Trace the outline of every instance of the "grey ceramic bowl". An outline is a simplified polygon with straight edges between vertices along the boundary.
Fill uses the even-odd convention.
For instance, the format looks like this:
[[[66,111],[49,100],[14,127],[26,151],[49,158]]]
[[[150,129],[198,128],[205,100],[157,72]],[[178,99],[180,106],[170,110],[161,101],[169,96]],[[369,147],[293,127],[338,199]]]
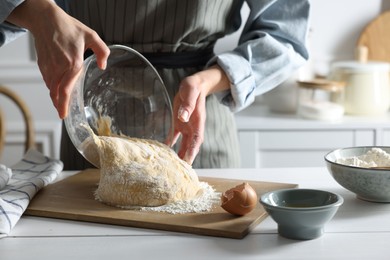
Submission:
[[[331,220],[336,213],[338,209],[342,204],[344,200],[340,195],[326,191],[310,189],[283,189],[269,192],[261,196],[260,202],[271,217],[278,225],[278,231],[281,236],[293,239],[306,240],[320,237],[324,231],[324,225]]]
[[[375,148],[372,146],[366,146],[362,147],[354,147],[338,149],[330,152],[325,156],[326,165],[328,170],[335,180],[342,186],[348,190],[356,194],[359,199],[375,202],[390,202],[390,170],[366,168],[351,166],[336,163],[336,159],[351,157],[366,154],[368,150]],[[390,154],[390,147],[380,147],[376,146],[376,148],[380,148]]]

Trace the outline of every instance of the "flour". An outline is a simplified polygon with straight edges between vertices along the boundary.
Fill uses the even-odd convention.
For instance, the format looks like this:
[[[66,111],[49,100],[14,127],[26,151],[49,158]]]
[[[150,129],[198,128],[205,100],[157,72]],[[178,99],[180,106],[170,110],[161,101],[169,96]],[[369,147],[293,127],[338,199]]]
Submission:
[[[336,163],[338,163],[351,166],[363,167],[364,168],[375,167],[382,166],[380,167],[390,166],[390,154],[379,148],[372,148],[365,154],[358,156],[351,157],[345,158],[340,158],[336,160]]]
[[[200,182],[200,186],[202,190],[202,194],[192,199],[178,201],[166,204],[161,206],[151,207],[129,206],[122,207],[120,208],[127,209],[144,211],[163,212],[173,214],[197,213],[208,212],[212,210],[215,205],[220,203],[220,199],[221,193],[215,191],[213,187],[206,182]]]

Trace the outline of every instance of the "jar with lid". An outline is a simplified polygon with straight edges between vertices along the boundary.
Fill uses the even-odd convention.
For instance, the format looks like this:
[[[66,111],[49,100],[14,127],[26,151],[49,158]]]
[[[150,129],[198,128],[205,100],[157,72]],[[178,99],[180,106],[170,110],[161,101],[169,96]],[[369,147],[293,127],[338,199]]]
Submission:
[[[297,114],[303,118],[319,120],[337,120],[343,117],[344,113],[344,108],[343,104],[344,100],[344,90],[345,82],[332,81],[323,79],[314,79],[309,81],[298,81],[299,90],[298,97],[298,103]]]
[[[340,61],[332,64],[329,79],[337,81],[342,81],[346,83],[345,92],[344,106],[346,114],[357,115],[379,115],[387,113],[390,107],[390,88],[389,77],[390,67],[389,63],[373,61],[362,62],[358,61]]]

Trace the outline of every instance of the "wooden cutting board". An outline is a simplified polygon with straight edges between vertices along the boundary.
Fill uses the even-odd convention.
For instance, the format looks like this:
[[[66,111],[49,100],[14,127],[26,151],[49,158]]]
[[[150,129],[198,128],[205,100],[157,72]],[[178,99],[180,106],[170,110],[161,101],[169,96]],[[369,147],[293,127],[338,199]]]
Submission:
[[[367,55],[367,59],[371,61],[377,61],[390,62],[390,38],[389,34],[390,26],[390,11],[388,11],[383,13],[370,22],[363,30],[357,42],[357,46],[363,46],[367,47],[368,51]]]
[[[33,199],[25,212],[26,215],[55,218],[126,226],[180,232],[220,237],[235,238],[239,239],[244,237],[268,215],[259,202],[255,209],[247,215],[239,217],[230,214],[225,211],[217,204],[211,212],[203,213],[171,214],[162,212],[156,212],[133,210],[126,210],[105,205],[94,199],[94,192],[97,187],[100,172],[96,169],[88,169],[56,183],[49,185],[41,190]],[[211,178],[201,177],[200,181],[206,181],[211,185],[219,192],[223,192],[244,182],[246,180],[238,180],[218,178]],[[293,184],[247,181],[256,191],[259,197],[266,192],[277,189],[297,187],[297,185]]]

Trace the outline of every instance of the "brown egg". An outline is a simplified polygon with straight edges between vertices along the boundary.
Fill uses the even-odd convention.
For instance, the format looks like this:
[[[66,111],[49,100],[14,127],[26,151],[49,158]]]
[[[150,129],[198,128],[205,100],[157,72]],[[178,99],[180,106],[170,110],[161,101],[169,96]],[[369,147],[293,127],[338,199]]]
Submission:
[[[256,207],[258,199],[256,191],[246,182],[239,185],[224,192],[221,197],[221,207],[228,212],[232,214],[241,216],[249,213]]]

